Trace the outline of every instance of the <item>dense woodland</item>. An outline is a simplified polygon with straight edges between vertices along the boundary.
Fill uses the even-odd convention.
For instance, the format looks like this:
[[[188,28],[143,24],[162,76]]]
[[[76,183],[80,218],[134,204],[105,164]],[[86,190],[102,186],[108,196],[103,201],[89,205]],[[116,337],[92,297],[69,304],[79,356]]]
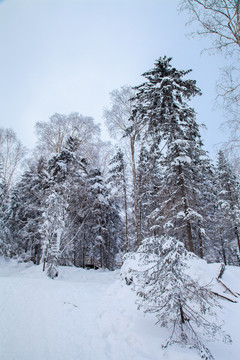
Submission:
[[[54,114],[48,122],[40,122],[35,125],[38,140],[34,154],[25,162],[23,174],[14,181],[17,165],[24,156],[24,151],[12,130],[1,129],[0,139],[1,143],[1,214],[1,254],[11,257],[19,257],[26,261],[31,260],[36,264],[43,263],[52,279],[56,276],[58,264],[85,267],[91,261],[92,267],[102,267],[112,270],[121,263],[124,253],[136,251],[146,238],[152,237],[170,236],[184,244],[187,250],[210,262],[221,262],[232,265],[240,265],[239,251],[240,245],[239,183],[223,151],[219,151],[217,165],[213,165],[203,146],[194,109],[190,105],[191,98],[202,94],[194,80],[189,79],[189,71],[176,70],[172,65],[170,58],[165,57],[157,60],[153,68],[143,74],[145,82],[134,88],[124,87],[111,93],[112,106],[103,113],[111,135],[117,139],[117,146],[104,143],[99,139],[99,128],[92,118],[73,113],[69,115]]]
[[[203,146],[195,111],[190,105],[191,97],[202,95],[194,80],[189,79],[190,71],[178,70],[172,66],[171,58],[164,57],[157,60],[152,69],[143,74],[145,82],[134,88],[125,86],[111,93],[111,107],[103,112],[110,134],[115,137],[116,145],[102,142],[99,137],[100,131],[92,118],[73,113],[67,115],[55,114],[46,122],[37,122],[36,129],[38,140],[33,154],[25,160],[20,176],[18,171],[25,154],[25,150],[11,129],[0,129],[0,206],[0,255],[40,265],[52,280],[58,276],[59,265],[112,270],[130,261],[130,265],[123,278],[126,283],[132,285],[139,299],[138,304],[143,311],[155,313],[159,324],[168,327],[172,332],[164,347],[177,342],[196,348],[204,359],[214,359],[198,334],[206,334],[214,339],[220,335],[225,342],[231,340],[211,318],[213,309],[219,305],[215,296],[221,296],[205,286],[201,286],[186,270],[191,259],[204,259],[209,262],[218,262],[228,265],[240,266],[240,214],[239,183],[233,169],[223,151],[219,151],[217,164],[213,165]]]
[[[194,276],[193,263],[221,263],[219,273],[216,278],[230,295],[236,298],[240,295],[228,288],[221,280],[226,265],[240,266],[240,232],[239,135],[239,96],[240,1],[180,0],[180,9],[189,13],[189,21],[198,25],[194,33],[201,36],[211,35],[213,51],[224,53],[231,60],[231,64],[222,69],[222,75],[217,86],[218,97],[225,112],[225,121],[231,132],[230,138],[219,153],[214,165],[202,142],[200,128],[195,110],[191,105],[191,99],[202,94],[195,81],[191,79],[191,70],[178,70],[173,66],[171,57],[160,57],[149,71],[143,74],[143,83],[134,87],[124,86],[110,93],[111,105],[104,110],[103,116],[113,143],[101,141],[100,128],[93,118],[74,112],[67,115],[55,113],[46,121],[38,121],[35,128],[37,139],[36,145],[31,153],[25,149],[12,129],[0,128],[0,255],[23,262],[32,262],[37,265],[53,280],[58,276],[59,266],[114,270],[122,266],[121,275],[124,285],[130,285],[136,295],[138,307],[144,311],[154,313],[160,326],[168,328],[170,335],[163,347],[177,342],[197,349],[204,360],[214,359],[202,338],[215,339],[221,337],[224,342],[231,342],[230,338],[213,319],[219,298],[235,303],[230,297],[220,294]]]

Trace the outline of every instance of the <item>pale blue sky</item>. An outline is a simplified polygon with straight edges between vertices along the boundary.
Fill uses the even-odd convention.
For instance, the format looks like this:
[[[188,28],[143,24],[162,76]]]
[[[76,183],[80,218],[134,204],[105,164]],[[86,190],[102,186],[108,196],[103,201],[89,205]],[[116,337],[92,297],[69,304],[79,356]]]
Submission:
[[[97,123],[103,122],[102,115],[104,107],[108,106],[109,92],[124,85],[137,85],[144,81],[140,75],[151,68],[158,57],[166,55],[173,57],[173,65],[180,69],[194,69],[190,77],[196,80],[204,95],[193,103],[198,115],[198,121],[206,124],[209,130],[203,132],[203,139],[213,158],[215,152],[213,145],[225,139],[225,135],[218,130],[220,124],[223,120],[222,113],[218,110],[213,111],[215,92],[215,83],[219,76],[219,67],[224,66],[225,60],[218,56],[200,55],[202,48],[210,44],[208,40],[188,39],[185,35],[190,29],[185,26],[187,18],[186,14],[178,14],[177,10],[178,0],[5,0],[0,3],[0,95],[1,99],[0,114],[0,126],[13,128],[24,144],[29,147],[35,144],[34,125],[38,120],[45,121],[55,112],[67,114],[74,111],[93,117]]]

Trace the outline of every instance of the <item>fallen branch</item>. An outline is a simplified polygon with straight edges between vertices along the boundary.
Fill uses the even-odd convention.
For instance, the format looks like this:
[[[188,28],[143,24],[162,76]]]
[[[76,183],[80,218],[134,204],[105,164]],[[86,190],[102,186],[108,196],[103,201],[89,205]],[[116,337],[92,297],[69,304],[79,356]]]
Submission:
[[[212,290],[212,294],[213,294],[224,299],[234,303],[237,303],[237,301],[231,299],[220,294],[213,291]]]
[[[232,294],[233,296],[237,298],[239,294],[235,295],[237,294],[235,293],[229,288],[225,285],[221,279],[223,274],[225,270],[225,265],[223,264],[221,264],[220,268],[219,273],[216,279],[225,289],[226,290]]]
[[[64,304],[68,304],[73,306],[77,308],[80,308],[78,306],[69,302],[64,302]]]
[[[239,296],[237,295],[230,289],[219,279],[217,277],[217,281],[228,291],[235,297],[237,298]]]

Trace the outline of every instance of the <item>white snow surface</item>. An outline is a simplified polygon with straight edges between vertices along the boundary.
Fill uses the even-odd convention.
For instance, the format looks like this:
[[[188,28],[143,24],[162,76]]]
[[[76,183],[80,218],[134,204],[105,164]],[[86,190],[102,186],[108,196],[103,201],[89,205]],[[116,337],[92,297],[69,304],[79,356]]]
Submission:
[[[155,325],[155,317],[151,313],[145,316],[137,308],[135,303],[136,297],[130,286],[125,285],[120,279],[120,271],[86,270],[70,267],[60,267],[59,272],[59,277],[54,280],[49,279],[42,271],[42,267],[30,264],[20,263],[15,260],[7,260],[0,257],[0,359],[5,360],[158,360],[200,360],[199,354],[194,350],[175,345],[163,350],[160,345],[165,342],[168,335],[168,330]],[[223,309],[218,310],[219,316],[225,318],[224,330],[231,335],[233,343],[229,345],[221,342],[207,343],[216,360],[240,360],[240,296],[236,304],[222,300]],[[208,282],[215,278],[219,268],[219,264],[208,265],[204,262],[192,263],[192,271],[204,281]],[[223,281],[234,291],[240,292],[240,268],[228,267],[223,276]],[[218,290],[224,293],[218,284]]]

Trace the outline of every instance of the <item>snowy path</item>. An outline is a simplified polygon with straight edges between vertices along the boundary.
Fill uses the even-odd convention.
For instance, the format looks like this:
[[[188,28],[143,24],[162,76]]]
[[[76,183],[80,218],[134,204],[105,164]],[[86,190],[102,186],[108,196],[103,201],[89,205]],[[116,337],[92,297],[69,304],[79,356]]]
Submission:
[[[38,274],[40,278],[36,279],[32,271],[24,271],[15,276],[1,278],[1,298],[0,302],[1,336],[0,359],[7,360],[30,360],[85,359],[96,359],[96,350],[104,354],[104,344],[99,333],[100,329],[97,320],[101,313],[103,292],[111,282],[106,276],[102,280],[100,275],[98,282],[92,282],[91,272],[84,274],[84,285],[80,282],[52,281]],[[34,278],[26,278],[30,273]],[[41,270],[34,266],[33,270]]]
[[[196,360],[200,358],[195,351],[186,349],[176,346],[163,351],[161,345],[166,334],[165,330],[154,326],[154,320],[151,316],[145,317],[136,309],[134,296],[129,287],[121,287],[119,283],[119,272],[108,272],[78,269],[66,267],[61,269],[59,278],[55,280],[48,279],[38,266],[27,267],[23,264],[18,264],[13,262],[0,264],[0,360],[148,360]],[[237,360],[233,356],[230,360]]]

